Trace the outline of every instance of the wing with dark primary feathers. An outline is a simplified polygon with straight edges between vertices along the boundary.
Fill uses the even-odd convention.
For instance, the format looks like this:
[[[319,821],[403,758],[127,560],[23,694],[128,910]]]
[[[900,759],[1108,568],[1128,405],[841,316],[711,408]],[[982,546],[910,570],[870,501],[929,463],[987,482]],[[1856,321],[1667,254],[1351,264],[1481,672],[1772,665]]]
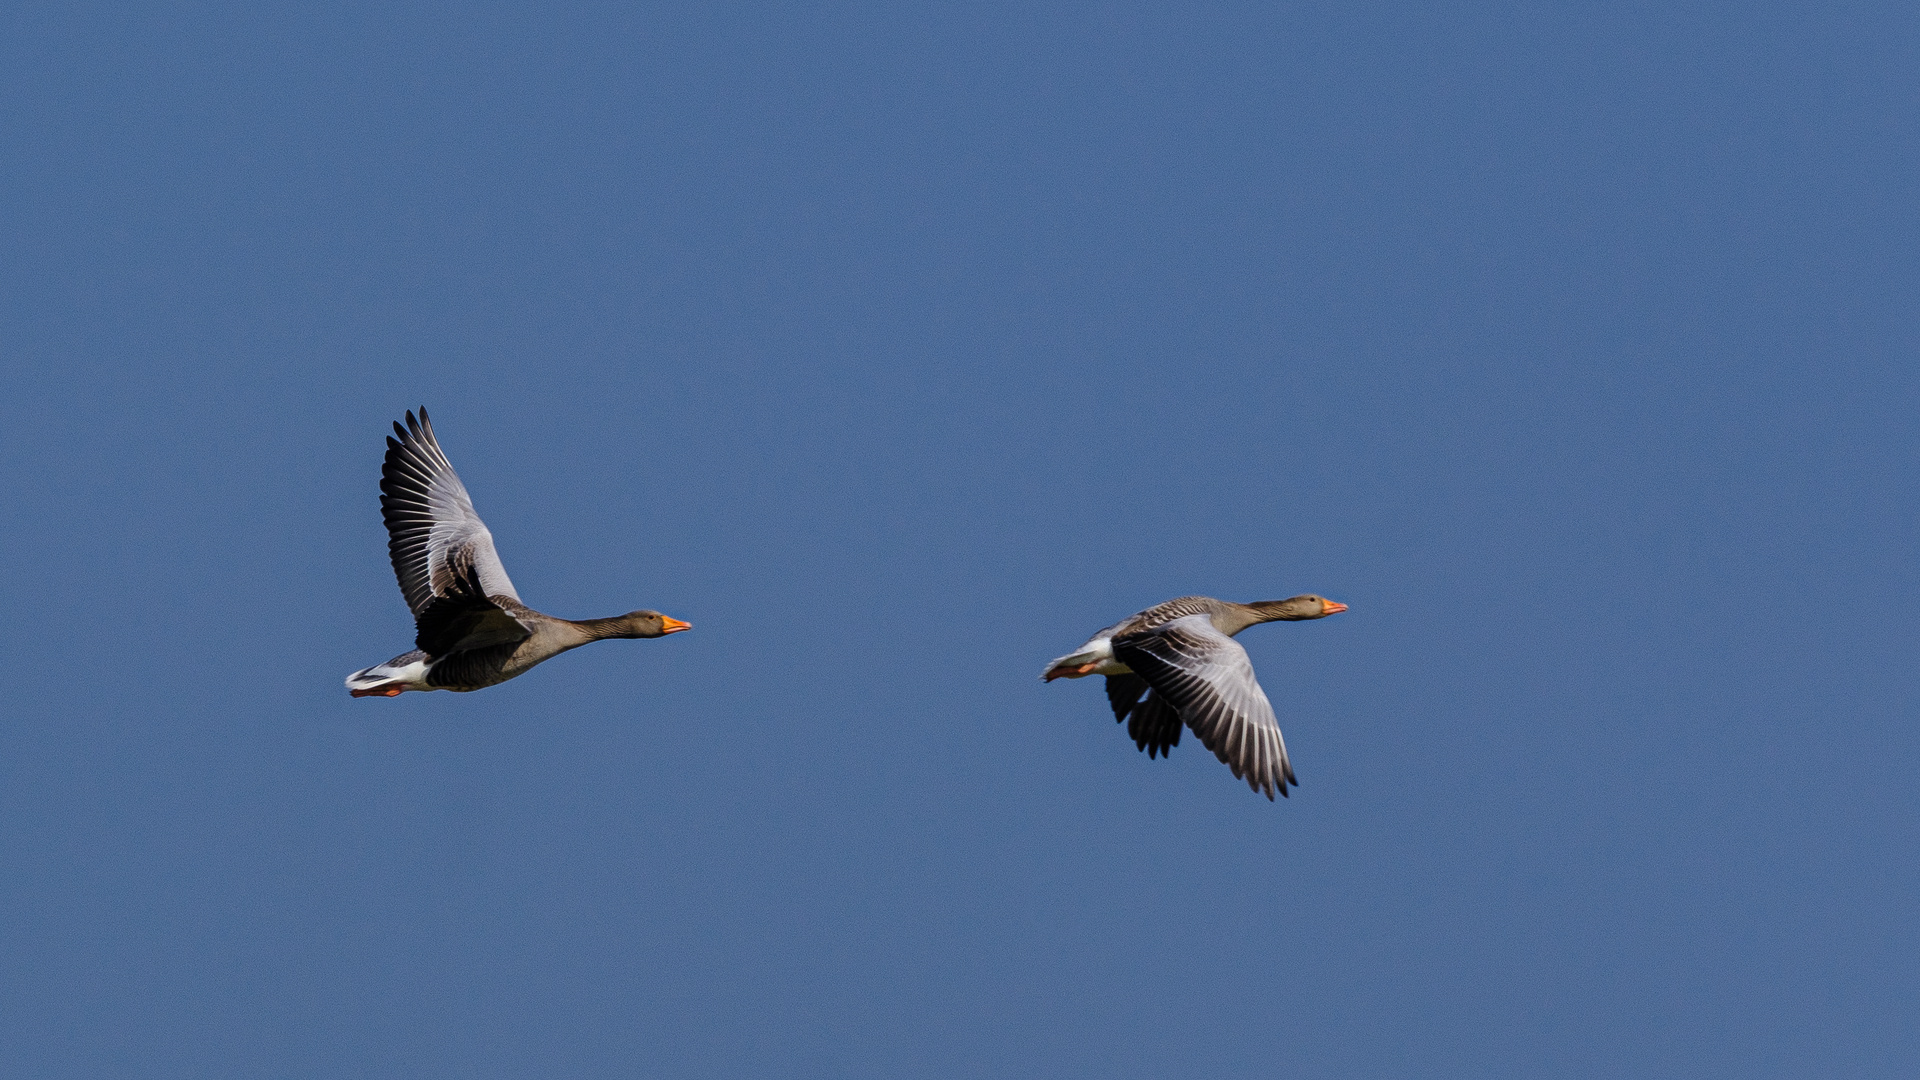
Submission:
[[[1106,693],[1117,721],[1125,721],[1136,706],[1141,696],[1149,690],[1146,680],[1138,675],[1130,674],[1105,676]]]
[[[398,438],[389,437],[381,484],[383,517],[390,536],[390,555],[396,577],[411,609],[418,619],[438,600],[462,592],[482,598],[504,596],[518,603],[519,598],[496,553],[491,534],[477,514],[467,492],[436,441],[424,407],[417,418],[408,411],[405,426],[394,424]]]
[[[1134,710],[1128,725],[1128,733],[1134,740],[1138,749],[1148,753],[1149,757],[1168,756],[1172,747],[1178,745],[1182,734],[1183,722],[1179,713],[1155,690]]]
[[[1148,753],[1150,757],[1164,756],[1180,741],[1182,725],[1179,715],[1158,694],[1151,694],[1147,680],[1136,673],[1106,676],[1106,691],[1117,721],[1129,721],[1128,732],[1140,750]],[[1149,695],[1144,702],[1140,700],[1142,693]]]
[[[1172,620],[1152,629],[1112,639],[1115,658],[1146,679],[1156,699],[1163,699],[1232,772],[1272,799],[1276,790],[1284,797],[1295,780],[1272,708],[1257,680],[1245,649],[1215,628],[1206,615],[1191,615]]]

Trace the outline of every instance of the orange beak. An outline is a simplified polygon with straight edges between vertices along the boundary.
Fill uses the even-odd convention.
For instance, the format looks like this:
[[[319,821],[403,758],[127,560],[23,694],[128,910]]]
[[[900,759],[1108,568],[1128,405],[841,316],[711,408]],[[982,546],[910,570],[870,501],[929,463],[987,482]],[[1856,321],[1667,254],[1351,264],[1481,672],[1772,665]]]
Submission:
[[[1323,602],[1323,616],[1348,611],[1348,605],[1328,600]]]
[[[662,617],[663,635],[692,629],[690,623],[669,617]]]

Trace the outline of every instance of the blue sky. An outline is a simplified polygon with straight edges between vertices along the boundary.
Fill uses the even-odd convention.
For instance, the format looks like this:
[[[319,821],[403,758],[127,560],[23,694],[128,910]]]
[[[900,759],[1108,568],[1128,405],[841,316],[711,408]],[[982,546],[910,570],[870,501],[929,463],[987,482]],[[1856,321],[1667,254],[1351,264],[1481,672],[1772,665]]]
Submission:
[[[1895,4],[426,5],[17,5],[0,18],[0,363],[9,690],[0,747],[0,1073],[37,1077],[518,1077],[1890,1076],[1920,1068],[1912,616],[1915,596],[1917,18]],[[529,604],[575,618],[654,606],[697,627],[667,640],[598,644],[482,694],[349,700],[340,677],[409,648],[412,629],[386,563],[376,484],[387,424],[424,402]],[[1259,600],[1311,590],[1353,605],[1344,616],[1247,632],[1303,787],[1269,805],[1188,739],[1167,762],[1137,754],[1090,683],[1039,684],[1040,666],[1124,614],[1183,592]]]

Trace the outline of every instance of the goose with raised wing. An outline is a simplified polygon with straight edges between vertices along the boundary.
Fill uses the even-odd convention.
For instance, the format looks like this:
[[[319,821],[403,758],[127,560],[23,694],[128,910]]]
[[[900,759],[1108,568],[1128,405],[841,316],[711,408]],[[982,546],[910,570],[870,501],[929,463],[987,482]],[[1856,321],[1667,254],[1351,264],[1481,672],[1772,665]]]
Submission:
[[[1310,593],[1283,600],[1244,604],[1198,596],[1179,597],[1140,612],[1098,632],[1075,652],[1050,662],[1042,680],[1105,675],[1107,696],[1117,721],[1125,721],[1137,747],[1151,757],[1164,756],[1180,741],[1183,726],[1191,728],[1209,750],[1257,792],[1285,797],[1296,782],[1272,706],[1258,682],[1245,649],[1233,639],[1240,631],[1263,622],[1312,620],[1348,610],[1347,606]]]
[[[393,569],[416,622],[415,650],[352,674],[345,681],[353,697],[393,697],[410,690],[473,691],[511,679],[562,652],[606,638],[655,638],[690,629],[689,623],[645,609],[610,618],[575,621],[546,615],[525,607],[499,560],[490,533],[437,442],[424,406],[389,438],[381,485],[381,503]]]

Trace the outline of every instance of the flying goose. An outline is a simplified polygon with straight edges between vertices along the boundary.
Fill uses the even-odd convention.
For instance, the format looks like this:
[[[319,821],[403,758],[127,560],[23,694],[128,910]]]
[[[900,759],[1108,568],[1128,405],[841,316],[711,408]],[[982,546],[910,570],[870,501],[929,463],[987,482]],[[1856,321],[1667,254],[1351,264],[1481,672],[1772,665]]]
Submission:
[[[1275,790],[1287,797],[1289,785],[1297,786],[1272,707],[1256,679],[1250,659],[1233,637],[1252,624],[1316,619],[1347,610],[1347,606],[1310,593],[1284,600],[1244,604],[1197,596],[1180,597],[1145,610],[1098,632],[1075,652],[1050,662],[1042,680],[1105,675],[1107,696],[1117,721],[1129,721],[1128,733],[1150,757],[1166,755],[1179,742],[1183,722],[1238,777],[1273,800]]]
[[[647,609],[616,617],[575,621],[545,615],[524,606],[499,560],[491,536],[435,438],[425,408],[393,426],[398,438],[389,437],[381,484],[381,503],[393,568],[416,622],[416,649],[345,678],[353,697],[393,697],[409,690],[473,691],[511,679],[559,653],[605,638],[653,638],[690,629],[690,624]]]

